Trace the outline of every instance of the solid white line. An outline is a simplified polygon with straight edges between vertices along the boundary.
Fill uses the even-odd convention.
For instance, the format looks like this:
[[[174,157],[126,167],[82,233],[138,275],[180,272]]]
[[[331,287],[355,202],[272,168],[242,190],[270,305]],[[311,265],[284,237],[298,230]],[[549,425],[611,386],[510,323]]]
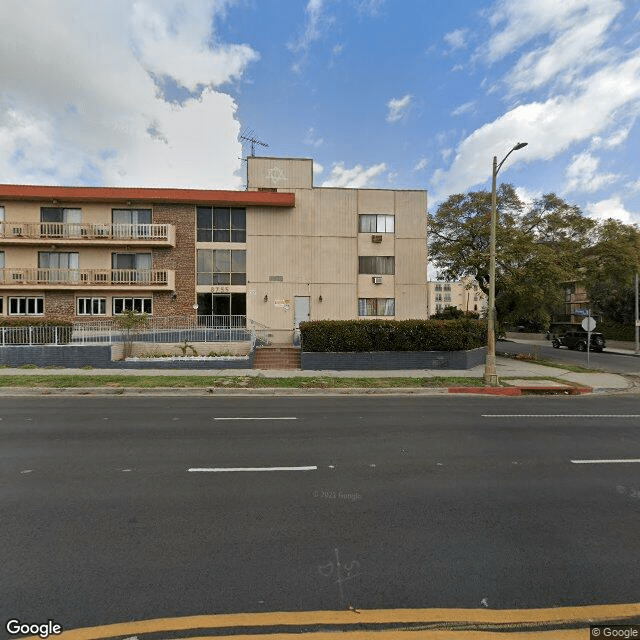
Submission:
[[[213,419],[217,421],[218,420],[297,420],[297,417],[214,417]]]
[[[640,418],[640,414],[482,414],[482,417],[489,418]]]
[[[284,471],[313,471],[317,470],[318,466],[299,466],[295,467],[259,467],[237,468],[189,468],[188,472],[261,472]]]
[[[570,460],[574,464],[612,464],[635,463],[640,463],[640,459],[594,459],[592,460]]]

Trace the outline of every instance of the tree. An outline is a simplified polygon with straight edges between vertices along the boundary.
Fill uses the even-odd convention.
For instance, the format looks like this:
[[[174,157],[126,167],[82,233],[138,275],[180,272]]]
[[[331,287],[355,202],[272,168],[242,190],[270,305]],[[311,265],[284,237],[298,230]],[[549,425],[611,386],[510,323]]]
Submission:
[[[553,309],[562,302],[561,282],[574,279],[582,257],[585,246],[592,244],[595,222],[583,216],[579,208],[568,204],[553,194],[547,194],[527,207],[517,195],[512,185],[501,184],[497,192],[496,269],[496,308],[499,322],[547,326]],[[489,289],[489,232],[491,209],[491,193],[486,191],[451,195],[429,219],[430,258],[447,279],[457,280],[465,276],[472,276],[486,295]]]
[[[116,316],[115,321],[117,326],[122,330],[123,336],[123,360],[131,356],[133,352],[133,344],[136,336],[141,330],[147,326],[148,321],[148,317],[146,313],[139,313],[133,310],[124,310],[121,315]]]
[[[585,255],[584,265],[580,272],[580,280],[587,291],[592,308],[600,312],[608,319],[620,324],[633,324],[635,317],[635,294],[634,277],[636,272],[640,271],[640,229],[635,225],[629,225],[613,219],[609,219],[599,224],[596,242]]]

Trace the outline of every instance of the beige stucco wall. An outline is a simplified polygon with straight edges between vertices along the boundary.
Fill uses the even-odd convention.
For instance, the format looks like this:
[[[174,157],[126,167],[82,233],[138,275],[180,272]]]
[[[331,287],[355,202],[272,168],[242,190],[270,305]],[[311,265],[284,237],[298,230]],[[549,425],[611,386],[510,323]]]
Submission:
[[[272,329],[275,341],[289,341],[295,322],[295,296],[309,296],[310,319],[358,319],[358,298],[396,298],[396,318],[427,318],[427,296],[426,191],[396,191],[375,189],[307,188],[294,189],[296,204],[295,209],[283,210],[250,207],[247,211],[247,316]],[[395,256],[395,275],[382,275],[382,284],[373,284],[372,275],[358,274],[358,256]],[[358,218],[359,214],[382,214],[395,216],[395,233],[358,233]],[[252,165],[261,159],[249,158],[250,187],[265,184],[251,181]],[[381,243],[372,242],[371,235],[383,235]],[[262,170],[271,170],[273,163],[262,163]],[[294,170],[290,184],[299,178]],[[273,282],[270,277],[283,279]]]

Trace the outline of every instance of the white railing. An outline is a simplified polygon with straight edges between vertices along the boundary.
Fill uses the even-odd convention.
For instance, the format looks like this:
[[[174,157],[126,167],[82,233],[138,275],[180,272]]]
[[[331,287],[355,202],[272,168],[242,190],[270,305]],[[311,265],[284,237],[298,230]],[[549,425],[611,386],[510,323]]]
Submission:
[[[27,326],[23,327],[0,327],[0,346],[23,345],[38,345],[49,344],[54,345],[69,344],[72,334],[72,328],[68,326]]]
[[[137,342],[164,344],[190,342],[218,343],[225,342],[250,342],[252,346],[257,343],[261,345],[270,344],[271,338],[268,328],[251,320],[247,320],[245,316],[235,315],[233,316],[209,316],[165,318],[148,317],[144,325],[137,328],[129,334],[118,325],[117,319],[73,323],[73,327],[55,326],[0,327],[0,346],[47,344],[57,345],[64,344],[80,345],[121,343],[132,339]]]
[[[7,285],[82,285],[105,286],[109,285],[170,286],[173,281],[173,271],[167,270],[93,269],[53,269],[31,268],[6,268],[0,270],[0,285]]]
[[[48,222],[34,223],[9,221],[0,223],[0,237],[7,239],[65,238],[77,239],[132,240],[138,240],[171,241],[173,236],[173,225],[167,224],[124,224],[68,223]]]

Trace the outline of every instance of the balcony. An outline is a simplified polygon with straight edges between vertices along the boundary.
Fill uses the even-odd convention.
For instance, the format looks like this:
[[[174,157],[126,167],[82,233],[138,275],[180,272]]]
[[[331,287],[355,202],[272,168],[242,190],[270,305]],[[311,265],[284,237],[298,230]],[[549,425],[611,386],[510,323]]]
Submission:
[[[175,246],[175,226],[171,224],[116,224],[76,223],[56,223],[49,222],[33,223],[9,222],[0,223],[0,240],[4,244],[31,245],[47,242],[53,242],[57,245],[117,245],[169,247]]]
[[[175,290],[175,272],[171,270],[84,269],[43,269],[39,268],[15,269],[0,269],[0,289],[25,290],[35,289],[56,290],[74,290],[94,288],[119,290],[124,287],[150,291],[154,290],[171,291]]]

